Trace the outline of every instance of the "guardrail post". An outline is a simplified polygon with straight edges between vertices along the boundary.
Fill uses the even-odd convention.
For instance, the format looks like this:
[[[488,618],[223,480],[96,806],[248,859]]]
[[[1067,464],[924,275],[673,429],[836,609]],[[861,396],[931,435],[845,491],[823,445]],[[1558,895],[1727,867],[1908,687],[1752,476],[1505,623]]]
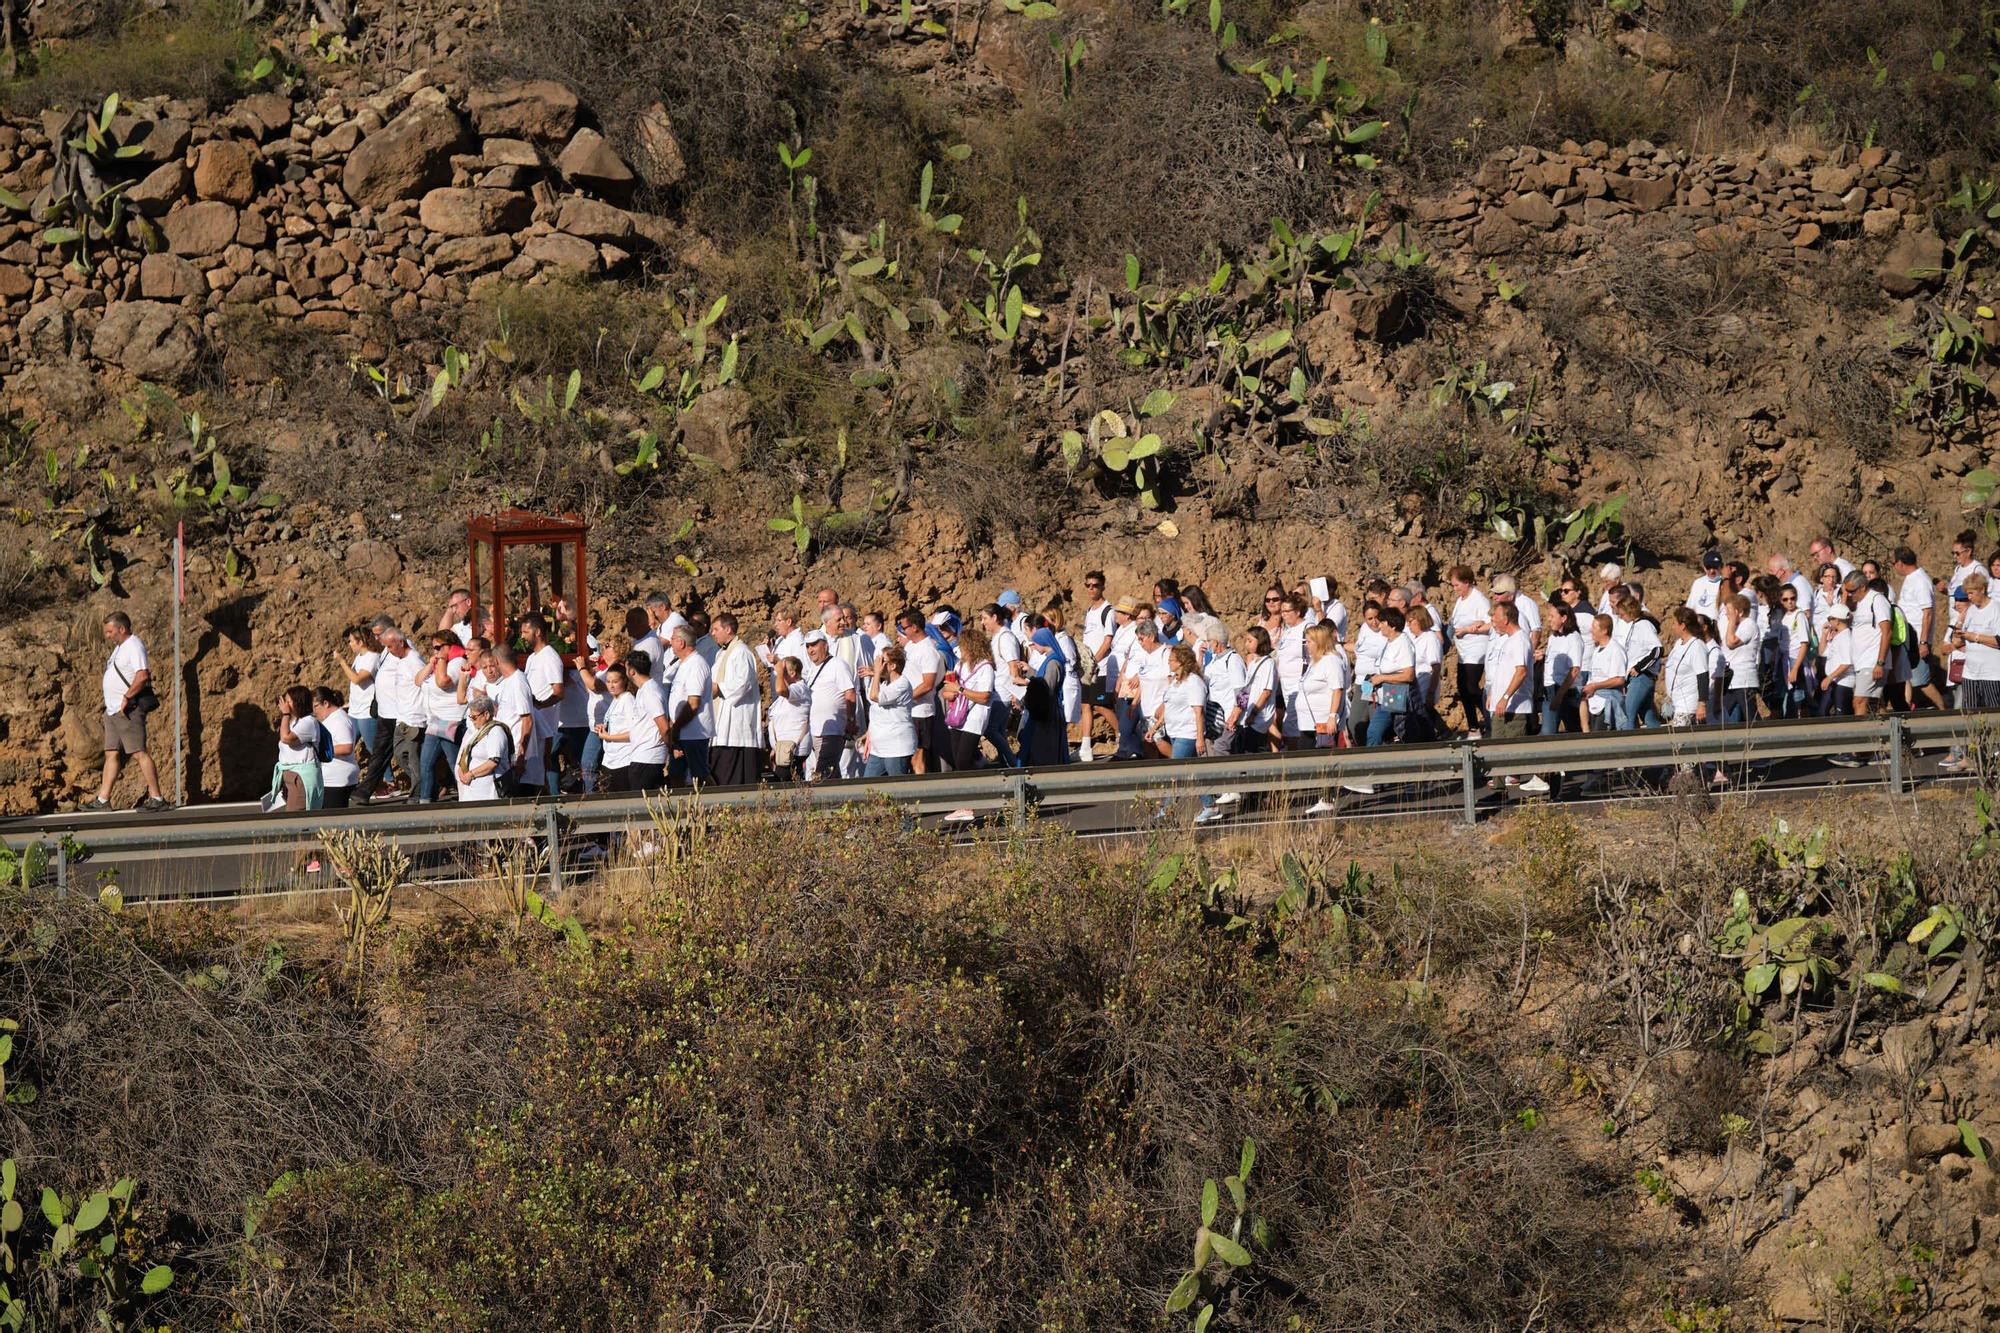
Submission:
[[[67,843],[67,837],[59,836],[56,841],[56,892],[59,899],[67,897],[69,870]]]
[[[544,821],[549,857],[549,888],[551,898],[562,893],[563,881],[562,856],[560,841],[560,813],[557,803],[550,803],[545,808]]]
[[[1904,753],[1905,725],[1902,715],[1891,713],[1888,719],[1888,753],[1887,774],[1890,793],[1899,797],[1905,792]]]
[[[1479,762],[1475,747],[1470,743],[1459,746],[1462,795],[1462,814],[1465,823],[1469,826],[1477,824],[1477,796],[1479,780]]]
[[[1028,800],[1028,786],[1025,774],[1018,770],[1013,770],[1009,776],[1010,802],[1009,825],[1015,832],[1024,829],[1027,822]]]

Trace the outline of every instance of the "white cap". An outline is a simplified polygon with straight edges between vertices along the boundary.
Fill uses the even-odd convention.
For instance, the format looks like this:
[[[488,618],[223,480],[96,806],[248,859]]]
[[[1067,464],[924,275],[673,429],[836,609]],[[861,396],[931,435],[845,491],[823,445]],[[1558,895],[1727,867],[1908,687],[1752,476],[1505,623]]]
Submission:
[[[929,623],[936,626],[943,627],[949,623],[950,619],[950,613],[944,611],[940,611],[933,614]]]
[[[1851,620],[1851,610],[1844,605],[1837,604],[1827,611],[1827,619],[1832,620],[1837,620],[1845,622]]]
[[[815,643],[828,643],[827,635],[821,630],[816,629],[807,633],[803,638],[803,642],[808,645]]]

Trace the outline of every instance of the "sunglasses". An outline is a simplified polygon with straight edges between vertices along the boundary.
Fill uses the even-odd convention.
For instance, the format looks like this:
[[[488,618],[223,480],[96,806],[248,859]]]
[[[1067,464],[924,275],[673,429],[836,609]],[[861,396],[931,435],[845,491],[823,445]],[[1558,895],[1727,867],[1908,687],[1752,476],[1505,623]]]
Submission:
[[[1275,595],[1269,595],[1264,598],[1265,604],[1273,604],[1283,601],[1282,597]]]

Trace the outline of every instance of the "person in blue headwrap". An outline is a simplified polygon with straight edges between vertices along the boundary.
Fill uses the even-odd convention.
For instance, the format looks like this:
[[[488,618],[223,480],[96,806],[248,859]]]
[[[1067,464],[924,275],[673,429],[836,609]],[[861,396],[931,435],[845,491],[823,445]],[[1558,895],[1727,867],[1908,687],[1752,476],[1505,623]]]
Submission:
[[[1062,688],[1065,675],[1064,659],[1055,632],[1045,626],[1036,629],[1030,638],[1024,686],[1020,740],[1021,763],[1026,766],[1054,765],[1069,762],[1069,748],[1062,704]]]

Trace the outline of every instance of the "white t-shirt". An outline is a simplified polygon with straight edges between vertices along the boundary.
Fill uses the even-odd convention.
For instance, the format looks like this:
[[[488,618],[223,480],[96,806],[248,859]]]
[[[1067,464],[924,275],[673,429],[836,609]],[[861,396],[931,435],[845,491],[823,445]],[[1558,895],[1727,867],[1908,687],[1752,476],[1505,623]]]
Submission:
[[[379,656],[375,681],[375,703],[378,716],[413,727],[423,725],[427,720],[424,714],[418,684],[427,666],[426,660],[413,645],[409,645],[402,657],[386,651]]]
[[[1513,598],[1512,604],[1517,614],[1519,627],[1531,635],[1539,632],[1542,622],[1541,614],[1538,605],[1530,598],[1517,594]]]
[[[1649,669],[1656,675],[1659,664],[1657,658],[1663,647],[1659,632],[1650,620],[1643,617],[1628,622],[1613,614],[1613,637],[1626,651],[1631,670],[1645,670],[1648,658],[1655,658]]]
[[[637,701],[638,718],[629,729],[630,741],[629,762],[634,764],[665,765],[668,759],[667,743],[657,721],[666,715],[666,696],[660,683],[647,678],[631,696]]]
[[[1887,598],[1877,591],[1866,590],[1853,608],[1850,629],[1852,659],[1857,677],[1868,675],[1877,666],[1881,646],[1882,628],[1891,621],[1892,608]]]
[[[1414,644],[1406,634],[1398,634],[1386,641],[1375,668],[1376,674],[1392,674],[1408,669],[1415,669]],[[1357,673],[1361,670],[1357,664]]]
[[[693,652],[681,661],[674,678],[670,717],[677,717],[690,700],[694,700],[694,715],[682,728],[679,734],[681,739],[694,741],[707,740],[712,737],[712,685],[711,668],[698,652]]]
[[[1014,681],[1010,666],[1011,662],[1023,660],[1022,643],[1011,629],[1002,628],[991,639],[991,658],[995,667],[994,686],[1000,703],[1018,704],[1024,688]]]
[[[870,700],[868,736],[870,757],[903,758],[913,755],[918,748],[916,730],[911,714],[912,686],[905,676],[899,675],[896,680],[880,684],[876,697]]]
[[[1778,638],[1777,653],[1780,682],[1788,680],[1794,663],[1810,644],[1811,622],[1809,613],[1796,607],[1777,619]],[[1801,666],[1801,682],[1805,674],[1805,668]]]
[[[458,702],[457,687],[467,671],[465,657],[448,659],[446,669],[448,685],[438,686],[434,673],[427,671],[420,685],[420,706],[428,735],[450,736],[465,718],[468,705]]]
[[[375,700],[375,686],[373,678],[382,656],[381,652],[362,652],[353,659],[351,667],[354,672],[371,676],[370,682],[365,685],[349,682],[347,709],[351,717],[366,717],[371,715]]]
[[[1245,679],[1243,689],[1246,695],[1245,713],[1238,720],[1238,728],[1267,733],[1272,724],[1280,696],[1276,664],[1269,654],[1245,665]],[[1260,695],[1266,696],[1260,707],[1258,700]],[[1225,708],[1234,700],[1225,700]]]
[[[773,743],[789,742],[801,750],[807,749],[809,741],[810,696],[803,681],[794,681],[787,690],[774,696],[769,711],[769,729]]]
[[[960,675],[960,687],[968,692],[985,693],[993,689],[994,669],[990,661],[976,663],[968,670],[962,669]],[[983,734],[990,711],[991,703],[970,702],[965,719],[954,729],[973,734]]]
[[[1904,578],[1898,590],[1896,605],[1903,611],[1913,643],[1920,651],[1928,648],[1928,641],[1925,636],[1925,613],[1933,611],[1936,604],[1934,582],[1926,571],[1919,566]]]
[[[1697,708],[1703,701],[1699,681],[1706,667],[1706,646],[1696,637],[1677,642],[1667,655],[1662,671],[1662,678],[1671,707],[1674,725],[1687,725],[1694,722]]]
[[[1698,614],[1706,616],[1721,624],[1719,606],[1722,582],[1721,577],[1703,574],[1693,581],[1684,604]]]
[[[1725,663],[1729,674],[1728,688],[1735,690],[1756,689],[1759,683],[1758,660],[1762,635],[1754,609],[1731,627],[1728,621],[1729,612],[1725,609],[1723,621],[1719,622],[1724,650]]]
[[[1121,626],[1114,625],[1111,637],[1111,649],[1100,665],[1101,678],[1113,687],[1119,682],[1130,654],[1136,646],[1136,621],[1129,621]]]
[[[1294,696],[1297,730],[1300,735],[1315,733],[1323,723],[1333,723],[1333,731],[1338,731],[1346,713],[1346,690],[1351,678],[1345,655],[1337,650],[1326,653],[1309,665]]]
[[[1847,669],[1852,667],[1853,637],[1852,629],[1842,628],[1839,622],[1833,622],[1830,628],[1831,637],[1823,642],[1824,678],[1826,682],[1851,688],[1855,684],[1853,673]]]
[[[1490,620],[1491,604],[1487,597],[1474,588],[1464,597],[1454,603],[1450,619],[1458,659],[1461,664],[1469,666],[1482,664],[1487,659],[1494,634],[1488,631],[1466,633],[1464,628]]]
[[[321,731],[315,718],[307,717],[293,719],[290,726],[297,744],[287,745],[281,739],[278,748],[278,761],[285,764],[300,764],[315,760],[317,755],[316,745]]]
[[[489,693],[495,708],[495,721],[507,728],[512,741],[513,759],[524,759],[519,720],[532,716],[534,709],[525,671],[517,671],[489,684]],[[529,740],[525,745],[525,760],[520,771],[524,781],[532,782],[543,773],[540,751],[531,726]]]
[[[632,653],[642,653],[647,656],[649,667],[648,676],[655,681],[661,680],[668,660],[670,656],[658,633],[649,631],[646,635],[635,641],[632,647]]]
[[[350,748],[346,757],[336,754],[322,763],[322,786],[333,788],[351,787],[359,783],[360,773]],[[341,746],[352,747],[356,743],[358,734],[353,719],[343,709],[335,709],[319,720],[336,751]]]
[[[1413,659],[1417,674],[1417,687],[1416,694],[1419,700],[1427,702],[1431,699],[1433,686],[1443,658],[1443,643],[1441,634],[1434,628],[1413,637]]]
[[[630,766],[635,746],[635,738],[643,739],[642,733],[657,731],[652,718],[647,715],[636,691],[629,690],[618,696],[604,696],[608,704],[603,723],[609,733],[626,736],[624,741],[607,740],[603,742],[603,767],[608,770],[618,770]]]
[[[1552,634],[1545,645],[1543,663],[1542,680],[1551,698],[1568,679],[1572,671],[1578,670],[1584,661],[1585,645],[1581,632],[1573,630],[1565,634]]]
[[[1349,610],[1340,599],[1334,598],[1326,603],[1322,611],[1311,615],[1311,620],[1324,619],[1330,621],[1334,629],[1337,639],[1345,642],[1349,621]]]
[[[810,694],[811,729],[814,736],[840,736],[846,733],[849,714],[844,695],[856,689],[856,678],[847,665],[836,658],[830,657],[822,665],[807,664],[805,678]]]
[[[1224,719],[1235,706],[1238,693],[1247,682],[1247,672],[1243,659],[1234,650],[1227,650],[1212,657],[1203,670],[1202,675],[1208,687],[1208,698],[1220,706]]]
[[[1355,674],[1365,695],[1372,689],[1369,678],[1380,670],[1378,665],[1388,644],[1386,636],[1373,626],[1365,622],[1357,631],[1354,642],[1354,662]]]
[[[1486,657],[1483,681],[1487,707],[1491,713],[1525,715],[1532,709],[1532,675],[1533,653],[1532,642],[1528,635],[1518,629],[1511,633],[1495,632]],[[1525,668],[1520,686],[1510,695],[1506,693],[1507,684],[1516,668]]]
[[[1308,656],[1305,640],[1306,625],[1302,619],[1300,625],[1283,627],[1274,640],[1273,655],[1276,659],[1281,689],[1284,697],[1289,700],[1295,695],[1308,667]]]
[[[523,668],[533,698],[538,700],[548,697],[553,688],[565,680],[565,669],[563,659],[553,646],[546,644],[529,656]],[[555,737],[559,728],[560,701],[552,701],[546,706],[537,704],[535,710],[535,729],[537,737],[545,741]]]
[[[590,710],[593,697],[585,690],[580,672],[572,661],[565,661],[564,694],[558,705],[558,723],[560,727],[566,729],[587,727],[590,723]]]
[[[1203,737],[1203,715],[1209,696],[1207,684],[1200,674],[1191,672],[1178,682],[1169,681],[1162,693],[1163,722],[1166,734],[1171,740],[1194,740]]]
[[[927,674],[933,678],[931,690],[922,696],[913,698],[910,711],[912,719],[925,719],[934,716],[937,710],[937,691],[944,681],[943,659],[936,646],[927,636],[917,641],[905,643],[905,668],[900,678],[908,682],[913,692]]]
[[[1149,652],[1142,643],[1136,646],[1128,662],[1128,670],[1138,679],[1141,712],[1148,720],[1153,716],[1161,704],[1169,679],[1168,669],[1170,646],[1162,642]]]
[[[143,645],[136,634],[129,635],[111,651],[102,678],[102,691],[107,715],[123,712],[126,692],[139,671],[149,670],[148,659]]]
[[[1112,635],[1115,628],[1115,612],[1112,603],[1105,602],[1085,610],[1081,647],[1094,657],[1100,648]]]
[[[505,727],[497,724],[483,730],[473,730],[462,741],[457,764],[468,769],[490,761],[497,765],[493,771],[459,783],[458,799],[463,802],[499,799],[499,784],[506,777],[512,748],[510,737]]]
[[[1602,645],[1592,645],[1589,651],[1588,683],[1620,679],[1628,674],[1629,665],[1625,650],[1613,639]],[[1609,707],[1611,690],[1605,690],[1591,696],[1590,707],[1594,714],[1603,715]]]
[[[2000,647],[1983,644],[1969,643],[1965,650],[1963,675],[1965,680],[2000,681]],[[1965,604],[1965,615],[1962,628],[1965,632],[1983,635],[2000,635],[2000,599],[1989,598],[1986,607],[1978,607],[1969,602]]]

